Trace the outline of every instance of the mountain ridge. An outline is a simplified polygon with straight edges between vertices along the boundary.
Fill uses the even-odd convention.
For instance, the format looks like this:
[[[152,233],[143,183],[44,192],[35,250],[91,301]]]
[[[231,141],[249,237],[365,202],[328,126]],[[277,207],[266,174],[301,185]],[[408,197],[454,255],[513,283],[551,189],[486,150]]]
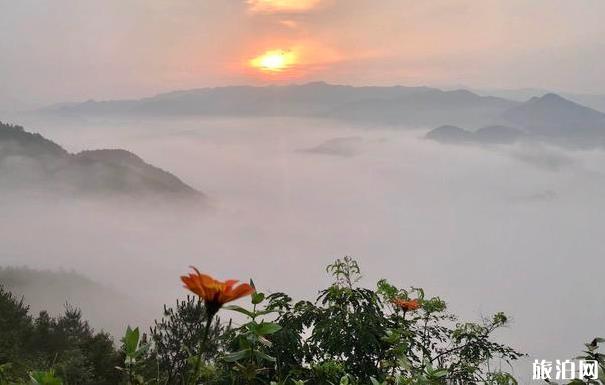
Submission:
[[[473,142],[483,144],[510,144],[520,140],[528,140],[544,142],[565,147],[584,148],[605,147],[605,114],[591,108],[584,106],[553,93],[547,93],[539,97],[532,97],[523,103],[504,111],[496,124],[483,127],[478,130],[463,129],[455,125],[443,125],[429,131],[425,137],[439,142],[456,144]]]
[[[23,298],[33,312],[48,311],[55,316],[63,313],[66,305],[73,306],[80,308],[96,327],[114,333],[121,333],[128,323],[145,321],[144,315],[151,314],[150,308],[131,298],[126,294],[99,283],[75,271],[34,269],[26,266],[0,266],[0,286]],[[124,316],[126,320],[117,319],[116,314]],[[115,310],[110,312],[106,311],[109,307]]]
[[[414,128],[426,128],[448,126],[464,127],[472,133],[482,128],[498,126],[512,128],[507,131],[497,127],[488,133],[484,130],[474,140],[492,142],[509,142],[521,137],[544,141],[558,145],[576,147],[592,147],[605,145],[605,114],[552,93],[532,97],[524,102],[515,101],[495,96],[481,95],[465,89],[444,90],[428,87],[331,85],[322,81],[297,85],[245,86],[231,86],[175,91],[136,100],[108,101],[100,102],[91,101],[60,107],[50,112],[68,116],[80,115],[164,117],[186,116],[239,117],[304,117],[331,119],[357,125]],[[513,129],[528,135],[518,135]]]
[[[322,81],[298,85],[242,86],[231,86],[174,91],[140,99],[97,101],[92,100],[82,103],[63,104],[40,110],[44,113],[64,115],[139,116],[277,116],[329,118],[354,122],[406,125],[430,125],[454,118],[454,123],[468,123],[468,115],[476,120],[480,110],[484,110],[486,124],[505,109],[519,103],[491,96],[481,96],[466,90],[445,91],[431,87],[331,85]],[[447,107],[447,117],[443,113],[443,106]]]
[[[22,126],[0,123],[0,173],[7,182],[3,184],[2,188],[29,189],[37,187],[48,187],[50,191],[63,192],[75,194],[95,195],[104,193],[132,197],[151,196],[189,199],[196,200],[204,198],[204,194],[191,187],[172,174],[147,163],[135,154],[123,149],[107,149],[87,150],[72,154],[56,143],[45,138],[39,134],[27,132]]]
[[[504,112],[502,118],[507,122],[515,125],[537,139],[569,144],[579,146],[605,145],[605,114],[567,99],[554,93],[548,93],[540,97],[532,97],[527,101]]]

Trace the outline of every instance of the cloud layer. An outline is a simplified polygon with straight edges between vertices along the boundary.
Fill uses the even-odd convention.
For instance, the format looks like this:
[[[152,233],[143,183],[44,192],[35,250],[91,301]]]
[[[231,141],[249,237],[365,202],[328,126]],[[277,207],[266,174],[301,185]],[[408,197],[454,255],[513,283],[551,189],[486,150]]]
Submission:
[[[74,151],[94,147],[127,147],[152,163],[170,170],[211,197],[213,210],[175,211],[171,209],[117,206],[109,201],[31,200],[3,195],[0,202],[4,220],[0,222],[1,263],[48,268],[73,268],[101,282],[110,284],[154,309],[184,293],[177,278],[192,264],[221,278],[253,279],[265,291],[285,290],[297,297],[312,298],[328,280],[322,268],[334,258],[348,254],[358,258],[364,270],[364,286],[384,277],[401,286],[423,286],[429,293],[443,296],[457,314],[473,319],[502,309],[515,321],[502,338],[537,358],[554,359],[574,355],[583,340],[599,333],[605,312],[593,305],[600,300],[600,271],[604,269],[599,233],[603,226],[605,176],[601,168],[605,158],[603,151],[570,151],[550,148],[534,149],[517,146],[490,149],[441,145],[422,139],[424,132],[350,128],[330,121],[269,118],[147,121],[31,122],[27,125]],[[300,152],[307,147],[324,151]]]

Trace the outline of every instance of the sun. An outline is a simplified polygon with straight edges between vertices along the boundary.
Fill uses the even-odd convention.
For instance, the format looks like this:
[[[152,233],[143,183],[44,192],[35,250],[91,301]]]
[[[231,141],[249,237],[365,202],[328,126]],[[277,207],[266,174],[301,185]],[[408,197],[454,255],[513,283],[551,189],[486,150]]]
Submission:
[[[253,67],[262,71],[271,72],[281,72],[289,69],[297,63],[297,56],[294,52],[287,50],[270,50],[250,60],[249,64]]]

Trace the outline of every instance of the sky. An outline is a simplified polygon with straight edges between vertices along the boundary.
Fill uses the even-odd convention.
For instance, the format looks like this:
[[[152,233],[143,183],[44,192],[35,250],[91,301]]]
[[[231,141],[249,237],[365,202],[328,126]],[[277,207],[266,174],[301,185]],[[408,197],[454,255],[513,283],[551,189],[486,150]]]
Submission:
[[[140,97],[171,90],[238,84],[278,84],[314,81],[361,85],[415,85],[517,88],[533,87],[584,93],[602,93],[605,88],[605,76],[597,64],[605,60],[605,25],[602,21],[605,5],[602,0],[436,0],[432,1],[404,0],[122,0],[89,1],[73,0],[0,0],[0,104],[5,110],[65,101]],[[289,56],[287,68],[268,71],[251,66],[252,61],[266,52]]]

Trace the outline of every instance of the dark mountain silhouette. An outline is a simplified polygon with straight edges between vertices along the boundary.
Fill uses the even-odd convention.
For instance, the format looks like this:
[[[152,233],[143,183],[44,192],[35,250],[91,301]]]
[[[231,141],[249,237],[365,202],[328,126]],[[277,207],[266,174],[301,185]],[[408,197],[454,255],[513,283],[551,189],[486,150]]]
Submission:
[[[426,134],[426,138],[429,139],[444,143],[459,143],[472,142],[473,133],[456,126],[450,125],[444,125],[434,129],[430,131]]]
[[[525,134],[520,130],[516,128],[506,126],[498,125],[489,126],[483,127],[478,130],[474,132],[473,136],[476,141],[487,144],[508,144],[513,143],[522,138]]]
[[[36,133],[31,133],[25,132],[23,128],[19,126],[10,125],[0,122],[0,141],[2,150],[0,153],[0,158],[11,156],[25,156],[42,159],[45,158],[59,158],[68,155],[67,151],[57,144]]]
[[[605,114],[595,110],[578,104],[555,94],[550,93],[540,97],[534,97],[522,104],[506,111],[502,116],[505,120],[525,130],[531,135],[543,140],[564,144],[579,145],[603,145],[605,141]]]
[[[426,135],[426,138],[443,143],[462,144],[466,143],[485,144],[511,144],[524,137],[524,133],[520,130],[510,127],[497,125],[484,127],[476,131],[471,131],[455,126],[449,125],[445,125],[429,131]]]
[[[160,196],[199,199],[204,195],[184,183],[174,175],[146,163],[136,155],[124,150],[108,149],[103,150],[85,151],[75,154],[70,154],[59,145],[37,134],[26,132],[22,127],[0,123],[0,177],[3,181],[1,188],[12,189],[42,187],[46,190],[80,194],[113,194],[135,196]]]
[[[490,125],[475,131],[467,130],[454,126],[441,126],[429,132],[427,138],[446,143],[461,143],[470,142],[486,144],[502,144],[513,143],[520,139],[538,141],[561,146],[587,148],[596,147],[605,145],[605,114],[590,108],[578,104],[555,94],[550,93],[540,97],[533,97],[524,103],[512,107],[503,112],[501,116],[497,121],[506,122],[506,125]]]
[[[246,86],[221,87],[172,92],[138,100],[100,101],[59,105],[45,109],[46,113],[72,115],[190,116],[270,116],[325,117],[354,122],[405,125],[434,125],[446,122],[475,125],[480,119],[484,126],[507,109],[519,103],[500,98],[479,96],[471,92],[462,90],[447,91],[426,87],[355,87],[318,82],[299,85],[256,87]]]

